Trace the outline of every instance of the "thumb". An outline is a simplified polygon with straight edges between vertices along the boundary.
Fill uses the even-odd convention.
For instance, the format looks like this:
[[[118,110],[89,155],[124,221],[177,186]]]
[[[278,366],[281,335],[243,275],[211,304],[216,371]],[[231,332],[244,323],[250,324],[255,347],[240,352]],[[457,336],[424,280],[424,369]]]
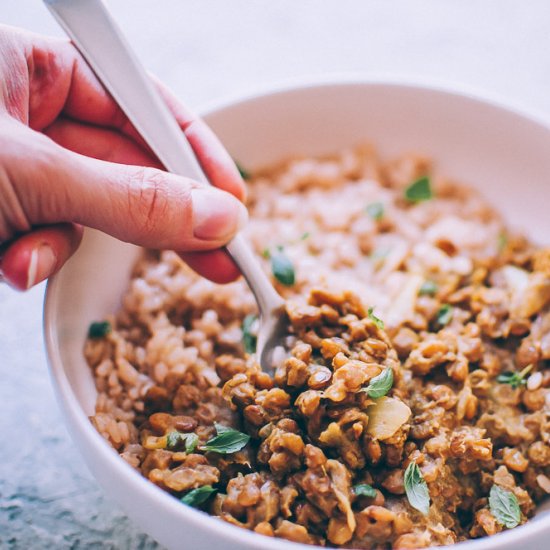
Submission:
[[[247,221],[246,207],[229,193],[158,169],[118,164],[89,158],[60,147],[48,138],[31,130],[18,128],[16,138],[11,134],[9,140],[2,140],[1,164],[8,167],[9,184],[14,191],[28,224],[32,226],[65,222],[73,222],[101,230],[121,240],[152,248],[169,248],[181,252],[215,249],[226,244]]]

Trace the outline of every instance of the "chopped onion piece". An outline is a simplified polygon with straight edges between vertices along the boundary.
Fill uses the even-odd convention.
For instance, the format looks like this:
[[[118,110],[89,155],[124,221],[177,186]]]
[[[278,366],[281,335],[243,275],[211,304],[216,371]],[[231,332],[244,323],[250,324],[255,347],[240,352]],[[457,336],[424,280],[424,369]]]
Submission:
[[[508,288],[511,293],[511,301],[510,312],[515,317],[524,318],[528,318],[542,310],[550,300],[550,278],[543,273],[539,272],[529,273],[523,269],[513,266],[506,266],[502,269]]]
[[[388,327],[395,327],[408,321],[411,321],[414,317],[416,302],[420,288],[424,281],[424,277],[418,274],[405,275],[401,288],[392,301],[391,305],[384,317]]]
[[[384,440],[390,438],[398,431],[401,426],[407,422],[411,414],[411,409],[403,402],[398,399],[390,397],[381,397],[372,405],[367,408],[366,412],[369,418],[367,432],[373,437],[379,440]]]

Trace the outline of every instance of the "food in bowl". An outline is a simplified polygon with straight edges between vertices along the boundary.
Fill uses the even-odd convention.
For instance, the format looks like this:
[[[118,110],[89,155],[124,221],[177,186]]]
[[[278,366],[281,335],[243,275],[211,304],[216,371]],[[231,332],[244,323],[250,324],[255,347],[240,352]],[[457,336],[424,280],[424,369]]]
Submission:
[[[92,423],[125,460],[153,482],[187,504],[257,533],[305,543],[352,548],[422,548],[490,535],[524,524],[550,490],[550,254],[510,231],[490,205],[473,190],[435,175],[429,160],[413,155],[384,162],[366,145],[325,158],[291,160],[253,175],[249,182],[251,219],[247,235],[285,298],[292,328],[289,357],[282,354],[273,375],[261,372],[254,355],[256,324],[254,299],[242,280],[220,287],[197,276],[172,252],[147,252],[137,265],[121,308],[114,318],[92,324],[84,353],[94,373],[98,396]]]

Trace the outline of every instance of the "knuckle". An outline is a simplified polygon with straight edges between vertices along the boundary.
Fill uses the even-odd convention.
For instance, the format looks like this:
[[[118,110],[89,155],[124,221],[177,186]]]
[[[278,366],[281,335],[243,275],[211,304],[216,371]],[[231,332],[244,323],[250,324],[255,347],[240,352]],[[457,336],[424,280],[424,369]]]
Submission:
[[[145,235],[155,233],[158,228],[167,222],[170,208],[169,187],[166,176],[159,170],[144,167],[138,169],[133,178],[134,182],[130,195],[130,206],[129,211],[137,223],[142,229]]]

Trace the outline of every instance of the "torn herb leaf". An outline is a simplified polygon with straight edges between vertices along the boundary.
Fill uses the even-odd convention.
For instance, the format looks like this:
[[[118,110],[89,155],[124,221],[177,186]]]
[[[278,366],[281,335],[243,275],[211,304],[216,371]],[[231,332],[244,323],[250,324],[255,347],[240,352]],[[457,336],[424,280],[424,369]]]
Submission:
[[[177,431],[173,431],[167,434],[167,439],[166,448],[169,450],[176,450],[181,447],[188,453],[192,453],[196,448],[199,441],[198,435],[194,433],[182,433]]]
[[[242,340],[244,349],[246,353],[250,354],[255,353],[256,349],[257,341],[257,336],[252,333],[252,329],[257,320],[257,316],[253,314],[249,314],[243,319],[242,326]]]
[[[270,256],[272,273],[277,280],[282,284],[286,286],[292,286],[295,282],[295,271],[293,263],[284,252],[283,247],[278,247],[277,252],[272,252]]]
[[[498,523],[510,529],[516,527],[521,521],[521,512],[517,498],[513,493],[497,485],[493,485],[490,491],[489,498],[489,506],[492,514]]]
[[[188,453],[193,453],[196,448],[199,442],[199,438],[197,434],[193,433],[190,433],[186,435],[185,442],[185,451]]]
[[[418,203],[423,201],[430,200],[433,196],[431,188],[431,182],[429,176],[424,176],[414,182],[405,189],[405,197],[409,202]]]
[[[375,489],[371,486],[370,485],[365,483],[366,484],[359,484],[354,486],[353,488],[353,492],[354,492],[356,496],[363,496],[367,497],[372,498],[376,497],[377,493],[376,489]]]
[[[112,329],[111,324],[107,321],[100,322],[92,322],[89,327],[88,334],[88,338],[94,339],[98,339],[103,338],[109,334]]]
[[[218,490],[209,485],[206,485],[201,487],[194,489],[189,492],[181,498],[181,502],[192,507],[197,507],[204,503],[209,497]]]
[[[363,389],[367,395],[373,399],[376,399],[386,395],[392,387],[394,379],[393,370],[391,367],[387,367],[381,371],[381,373],[371,379],[367,387]]]
[[[526,378],[528,373],[533,369],[533,364],[526,366],[521,372],[508,372],[502,373],[497,376],[497,382],[504,384],[508,384],[514,389],[516,389],[523,385],[525,385],[527,381]]]
[[[215,452],[222,454],[229,454],[237,452],[246,446],[250,439],[250,436],[228,427],[220,424],[215,424],[217,435],[210,439],[206,444],[199,447],[200,450]]]
[[[378,328],[382,330],[384,329],[384,322],[373,313],[374,309],[373,307],[369,307],[368,312],[368,318],[374,322],[374,323],[377,327]]]
[[[439,309],[436,315],[436,321],[439,327],[443,327],[447,325],[451,322],[453,315],[453,307],[449,304],[443,304]]]
[[[430,497],[428,487],[424,479],[421,471],[416,462],[410,462],[405,471],[404,476],[404,485],[407,498],[411,506],[422,513],[424,515],[428,515],[430,504]]]
[[[173,450],[177,448],[177,447],[180,443],[182,441],[180,437],[180,433],[176,431],[173,431],[166,435],[166,448],[170,450]]]

